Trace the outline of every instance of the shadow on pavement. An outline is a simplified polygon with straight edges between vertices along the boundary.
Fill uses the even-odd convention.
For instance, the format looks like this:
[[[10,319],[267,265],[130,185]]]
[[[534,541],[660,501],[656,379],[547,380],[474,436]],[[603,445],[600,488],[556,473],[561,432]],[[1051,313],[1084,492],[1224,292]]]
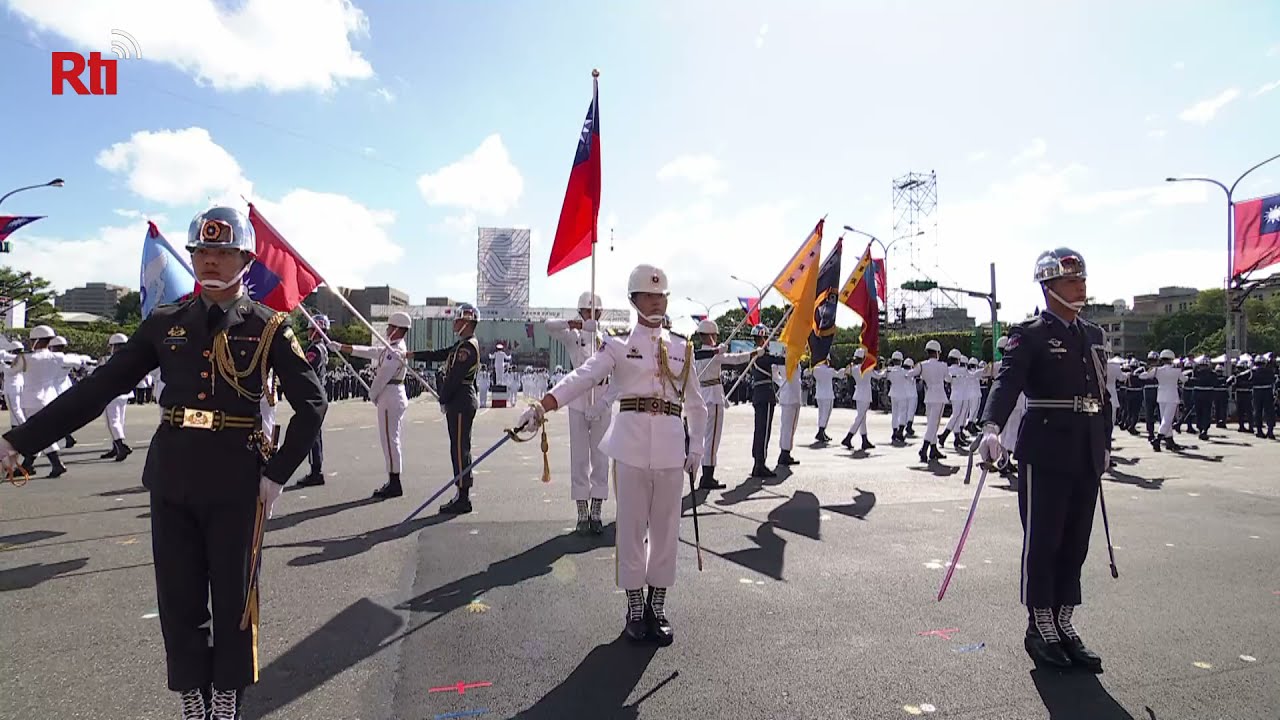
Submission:
[[[290,559],[287,564],[294,567],[305,566],[349,558],[368,551],[382,543],[400,539],[425,528],[452,520],[456,515],[435,515],[424,518],[419,518],[407,524],[399,523],[351,537],[310,540],[293,543],[284,543],[266,546],[270,548],[320,548],[318,552]]]
[[[32,588],[55,577],[84,568],[90,562],[88,557],[48,564],[38,563],[0,571],[0,592],[5,592]]]
[[[864,520],[874,507],[876,503],[876,497],[875,493],[855,488],[857,492],[852,504],[823,506],[821,508],[826,510],[858,519]]]
[[[1144,489],[1153,490],[1158,490],[1162,489],[1165,478],[1156,478],[1148,479],[1122,472],[1112,467],[1108,473],[1112,481],[1117,483],[1130,484]]]
[[[551,690],[531,707],[515,717],[524,720],[557,720],[586,717],[619,720],[639,717],[639,705],[655,691],[651,691],[631,705],[625,703],[635,689],[658,650],[655,643],[635,644],[620,635],[613,642],[595,647],[564,681]],[[675,676],[661,682],[656,690]]]
[[[34,531],[23,532],[5,536],[0,536],[0,547],[8,548],[10,546],[29,544],[39,542],[67,534],[61,531],[38,530]]]
[[[303,510],[276,517],[267,522],[267,531],[273,531],[291,528],[305,521],[330,516],[347,510],[381,502],[378,498],[367,498]]]
[[[1049,720],[1136,720],[1102,686],[1096,675],[1079,672],[1063,672],[1040,670],[1032,670],[1030,675],[1049,714]]]

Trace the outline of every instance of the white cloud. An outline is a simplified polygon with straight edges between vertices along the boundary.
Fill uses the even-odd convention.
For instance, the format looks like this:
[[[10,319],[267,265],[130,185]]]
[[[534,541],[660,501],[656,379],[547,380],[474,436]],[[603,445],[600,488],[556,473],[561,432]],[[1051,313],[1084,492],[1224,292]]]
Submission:
[[[385,87],[378,87],[373,92],[373,94],[381,99],[388,104],[394,103],[396,99],[396,95],[392,91]]]
[[[29,272],[49,280],[58,293],[91,282],[105,282],[136,289],[139,285],[141,246],[147,230],[145,220],[124,225],[99,227],[91,236],[79,239],[59,238],[32,234],[12,243],[12,251],[5,261],[16,269]],[[185,241],[185,226],[180,236],[165,229],[166,237],[179,246]]]
[[[1149,124],[1158,121],[1161,116],[1155,113],[1150,113],[1145,116],[1144,121]]]
[[[220,201],[234,198],[241,193],[248,195],[253,186],[243,175],[240,167],[232,155],[213,141],[207,130],[195,126],[182,130],[138,131],[129,140],[114,144],[97,155],[96,164],[113,173],[127,175],[129,189],[140,197],[156,202],[172,205],[205,204],[211,197]]]
[[[1184,110],[1179,115],[1180,119],[1187,122],[1202,125],[1209,124],[1220,110],[1239,96],[1241,92],[1236,88],[1229,88],[1216,96],[1196,103]]]
[[[978,151],[973,151],[968,154],[967,159],[971,162],[979,162],[987,158],[988,152],[984,150],[980,150]]]
[[[1047,151],[1047,144],[1045,140],[1041,138],[1034,138],[1031,143],[1012,159],[1011,163],[1015,164],[1044,157]]]
[[[720,175],[720,163],[716,158],[708,154],[698,154],[694,155],[681,155],[669,162],[657,171],[658,180],[667,180],[678,179],[687,181],[697,186],[702,193],[708,195],[718,195],[728,190],[728,184]]]
[[[1253,93],[1253,97],[1258,97],[1274,90],[1280,87],[1280,80],[1279,80],[1262,85]]]
[[[1147,132],[1148,137],[1156,140],[1163,139],[1167,135],[1167,131],[1163,129],[1153,129]]]
[[[278,201],[255,200],[255,206],[304,258],[331,284],[346,287],[359,287],[378,280],[378,271],[400,259],[404,250],[390,239],[389,230],[396,218],[392,211],[371,209],[344,195],[295,188]]]
[[[142,60],[170,65],[219,90],[240,90],[259,87],[275,92],[295,90],[329,90],[347,81],[373,77],[372,65],[351,45],[352,38],[368,36],[368,17],[349,0],[244,0],[231,9],[217,0],[133,0],[129,2],[50,2],[46,0],[10,0],[8,7],[38,29],[59,35],[86,50],[110,51],[113,29],[122,29],[135,38]]]
[[[475,248],[477,241],[477,231],[478,223],[475,213],[466,212],[461,214],[446,216],[443,221],[433,227],[434,233],[438,233],[446,239],[450,239],[456,244]]]
[[[765,38],[769,29],[769,25],[765,23],[761,25],[755,40],[755,45],[757,49],[762,48],[765,42]]]
[[[484,139],[475,151],[435,172],[422,175],[417,180],[418,189],[428,204],[453,207],[502,216],[516,205],[523,191],[523,180],[519,171],[512,163],[499,134],[493,134]]]
[[[476,270],[471,270],[436,276],[431,286],[436,293],[453,298],[473,298],[477,290]]]
[[[1167,183],[1144,187],[1069,195],[1062,198],[1062,209],[1074,212],[1093,212],[1101,210],[1117,208],[1130,208],[1139,204],[1163,207],[1178,205],[1203,203],[1209,199],[1208,186],[1204,183],[1189,183],[1185,182]]]
[[[1266,55],[1270,57],[1273,56],[1280,56],[1280,45],[1275,45],[1268,49]]]
[[[1187,64],[1183,61],[1178,60],[1172,64],[1172,69],[1176,71],[1180,71],[1185,69],[1186,65]]]

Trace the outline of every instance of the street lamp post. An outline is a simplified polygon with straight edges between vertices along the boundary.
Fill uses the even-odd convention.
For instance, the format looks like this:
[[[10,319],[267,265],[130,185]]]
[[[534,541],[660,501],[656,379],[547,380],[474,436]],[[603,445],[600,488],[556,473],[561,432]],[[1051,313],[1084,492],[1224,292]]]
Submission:
[[[990,263],[990,278],[991,290],[987,293],[959,288],[941,286],[932,280],[918,281],[910,281],[902,285],[902,289],[912,291],[927,291],[936,289],[948,292],[960,293],[972,297],[984,299],[990,305],[993,345],[993,360],[998,359],[995,344],[999,330],[998,323],[998,310],[1000,306],[997,298],[995,264]]]
[[[1200,177],[1167,177],[1165,182],[1206,182],[1218,186],[1226,194],[1226,237],[1227,241],[1226,318],[1224,332],[1224,351],[1228,359],[1236,357],[1240,352],[1244,352],[1247,341],[1247,326],[1242,307],[1235,307],[1233,300],[1233,281],[1232,274],[1234,238],[1233,227],[1233,200],[1234,190],[1245,177],[1262,166],[1280,158],[1278,154],[1256,164],[1240,175],[1230,187],[1215,179]]]
[[[23,191],[45,187],[62,187],[64,184],[64,180],[60,178],[56,178],[46,183],[26,186],[17,188],[0,196],[0,204],[10,196]]]
[[[728,300],[724,300],[708,305],[691,297],[686,296],[686,300],[703,307],[706,312],[707,317],[711,318],[711,310],[719,305],[728,303]]]
[[[1183,347],[1182,357],[1186,358],[1187,354],[1187,342],[1190,336],[1195,334],[1195,330],[1184,335],[1182,339],[1182,349]]]

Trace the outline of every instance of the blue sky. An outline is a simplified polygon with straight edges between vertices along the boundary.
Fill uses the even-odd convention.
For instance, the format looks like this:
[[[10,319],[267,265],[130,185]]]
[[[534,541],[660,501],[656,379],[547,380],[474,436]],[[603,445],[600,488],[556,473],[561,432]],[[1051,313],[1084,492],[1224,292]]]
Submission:
[[[168,1],[6,0],[0,37],[0,88],[7,100],[0,190],[64,176],[67,187],[19,194],[4,203],[3,213],[49,215],[15,235],[8,264],[45,275],[61,289],[97,279],[135,286],[145,216],[180,243],[190,218],[210,201],[248,196],[334,284],[393,284],[419,302],[426,294],[473,300],[476,224],[533,228],[533,305],[571,305],[590,280],[587,262],[548,279],[543,275],[579,128],[590,97],[590,69],[600,67],[604,192],[601,229],[617,233],[613,251],[600,246],[597,285],[608,306],[625,306],[625,275],[638,262],[658,263],[671,274],[674,315],[697,310],[686,294],[708,303],[748,293],[729,273],[767,284],[820,216],[827,215],[828,250],[845,223],[892,238],[891,179],[910,171],[937,171],[939,206],[923,268],[945,283],[985,290],[988,263],[996,262],[1006,316],[1017,320],[1039,301],[1029,271],[1039,250],[1065,244],[1085,254],[1093,296],[1109,301],[1171,284],[1220,286],[1226,264],[1223,194],[1210,186],[1163,184],[1167,175],[1204,174],[1229,181],[1255,162],[1280,152],[1280,5],[1273,2],[872,2],[418,3],[321,0]],[[136,37],[143,59],[120,62],[117,97],[51,96],[49,54],[53,50],[109,51],[113,27]],[[1280,191],[1279,160],[1242,183],[1238,198]],[[846,237],[846,256],[861,252],[866,240]],[[891,285],[915,274],[889,264]]]

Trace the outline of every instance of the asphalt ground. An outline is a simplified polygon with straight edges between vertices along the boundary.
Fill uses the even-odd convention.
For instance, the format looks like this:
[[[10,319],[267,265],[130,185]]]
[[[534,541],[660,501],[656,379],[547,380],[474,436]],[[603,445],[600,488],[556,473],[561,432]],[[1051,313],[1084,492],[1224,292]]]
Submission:
[[[399,522],[450,476],[446,433],[436,404],[419,400],[405,416],[405,498],[376,504],[367,497],[385,478],[370,404],[335,402],[326,421],[326,486],[286,491],[269,525],[262,574],[261,679],[247,694],[246,718],[409,720],[456,718],[861,718],[1275,720],[1280,712],[1280,443],[1216,428],[1207,443],[1182,434],[1185,451],[1156,453],[1140,438],[1118,435],[1116,471],[1103,483],[1120,577],[1111,579],[1101,519],[1097,518],[1076,625],[1107,666],[1102,676],[1034,671],[1021,646],[1026,612],[1017,604],[1021,537],[1015,497],[1001,478],[989,478],[964,552],[944,601],[935,598],[979,480],[964,486],[965,456],[953,452],[932,467],[917,463],[916,446],[892,447],[886,414],[870,417],[873,451],[852,453],[838,445],[811,447],[817,410],[802,410],[794,455],[802,464],[763,483],[750,479],[751,409],[730,408],[717,474],[730,490],[698,494],[703,570],[698,571],[691,512],[683,522],[678,581],[667,601],[677,640],[667,649],[620,641],[625,601],[614,582],[613,499],[605,503],[606,536],[582,539],[571,534],[566,417],[551,415],[551,483],[542,484],[539,443],[507,444],[477,469],[473,514],[444,520],[432,507],[407,526]],[[0,487],[0,718],[176,718],[176,695],[167,692],[150,550],[147,494],[138,484],[143,452],[119,464],[97,459],[108,444],[105,422],[80,430],[62,479],[35,478],[22,488]],[[476,418],[475,453],[497,440],[519,410],[494,408]],[[131,444],[144,452],[158,410],[153,404],[127,411]],[[837,408],[828,432],[838,440],[854,414]]]

